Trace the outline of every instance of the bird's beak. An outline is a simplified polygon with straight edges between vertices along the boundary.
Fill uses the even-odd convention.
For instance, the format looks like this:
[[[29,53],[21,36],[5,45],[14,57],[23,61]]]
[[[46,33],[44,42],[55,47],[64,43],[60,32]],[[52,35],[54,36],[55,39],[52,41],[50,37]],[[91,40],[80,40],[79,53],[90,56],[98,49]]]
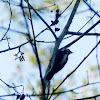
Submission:
[[[70,54],[74,53],[72,52],[71,50]]]

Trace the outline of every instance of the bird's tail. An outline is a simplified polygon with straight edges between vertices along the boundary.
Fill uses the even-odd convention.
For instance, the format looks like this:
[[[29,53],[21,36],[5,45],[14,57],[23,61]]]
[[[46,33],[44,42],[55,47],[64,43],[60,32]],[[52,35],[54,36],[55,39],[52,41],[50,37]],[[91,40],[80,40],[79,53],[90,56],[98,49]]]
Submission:
[[[52,71],[48,72],[46,76],[46,80],[49,80],[47,81],[51,80],[54,75],[54,72],[50,72]]]

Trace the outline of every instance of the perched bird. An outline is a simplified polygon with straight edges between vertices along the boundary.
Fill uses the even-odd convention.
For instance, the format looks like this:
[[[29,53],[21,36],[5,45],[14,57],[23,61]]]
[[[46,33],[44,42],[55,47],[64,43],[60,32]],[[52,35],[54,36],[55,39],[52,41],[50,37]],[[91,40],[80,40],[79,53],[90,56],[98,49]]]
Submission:
[[[63,49],[59,49],[52,61],[51,63],[51,67],[49,71],[47,72],[46,76],[46,80],[51,80],[55,73],[56,73],[62,69],[67,62],[68,60],[68,55],[72,53],[73,52],[68,49],[64,48]],[[52,64],[52,62],[53,62],[53,63]]]

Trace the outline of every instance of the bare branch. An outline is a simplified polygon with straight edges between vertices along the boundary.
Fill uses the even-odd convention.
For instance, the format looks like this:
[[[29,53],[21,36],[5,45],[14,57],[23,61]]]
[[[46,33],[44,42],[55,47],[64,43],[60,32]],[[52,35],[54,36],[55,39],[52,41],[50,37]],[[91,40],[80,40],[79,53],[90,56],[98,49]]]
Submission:
[[[83,0],[86,5],[88,6],[91,11],[93,11],[100,19],[100,15],[89,5],[86,1],[87,0]]]
[[[45,98],[45,91],[44,86],[45,88],[44,83],[42,73],[40,61],[37,48],[36,43],[35,36],[34,29],[33,25],[31,12],[29,2],[27,1],[28,6],[29,10],[29,16],[32,30],[34,43],[35,50],[35,54],[36,56],[37,62],[39,66],[40,77],[42,85],[42,94],[43,92],[44,96],[41,96]]]
[[[98,21],[86,31],[79,37],[74,40],[64,47],[61,49],[66,48],[67,48],[71,46],[71,45],[75,43],[79,40],[86,34],[90,31],[97,25],[100,23],[100,20]]]
[[[72,100],[91,100],[89,99],[93,100],[92,99],[96,100],[97,97],[100,97],[100,93],[99,95],[97,95],[89,97],[84,98],[74,99]]]
[[[0,53],[6,52],[12,50],[19,48],[24,45],[28,44],[30,41],[28,41],[20,45],[15,47],[9,48],[5,50],[0,51]],[[33,40],[32,39],[32,41],[33,41]]]
[[[85,33],[78,32],[74,32],[70,31],[66,34],[77,35],[81,35]],[[85,36],[100,36],[100,33],[86,33]]]
[[[12,29],[9,29],[9,31],[22,34],[23,35],[27,36],[27,33],[16,30]],[[8,29],[4,27],[0,27],[1,29],[6,30]]]
[[[7,34],[9,30],[11,25],[12,13],[10,2],[10,0],[9,0],[8,5],[9,3],[10,13],[10,20],[9,25],[7,29],[7,30],[4,35],[0,41],[1,42]]]

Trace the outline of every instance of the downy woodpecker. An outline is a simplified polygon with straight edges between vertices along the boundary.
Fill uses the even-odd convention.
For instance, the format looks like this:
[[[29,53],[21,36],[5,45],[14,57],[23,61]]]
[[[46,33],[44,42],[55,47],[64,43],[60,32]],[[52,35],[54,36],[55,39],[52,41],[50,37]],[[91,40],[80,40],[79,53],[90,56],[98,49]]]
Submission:
[[[64,49],[59,49],[52,61],[51,63],[51,67],[49,71],[47,72],[46,76],[46,80],[51,80],[55,73],[56,73],[62,69],[64,67],[68,60],[68,55],[72,53],[69,49],[63,48]]]

